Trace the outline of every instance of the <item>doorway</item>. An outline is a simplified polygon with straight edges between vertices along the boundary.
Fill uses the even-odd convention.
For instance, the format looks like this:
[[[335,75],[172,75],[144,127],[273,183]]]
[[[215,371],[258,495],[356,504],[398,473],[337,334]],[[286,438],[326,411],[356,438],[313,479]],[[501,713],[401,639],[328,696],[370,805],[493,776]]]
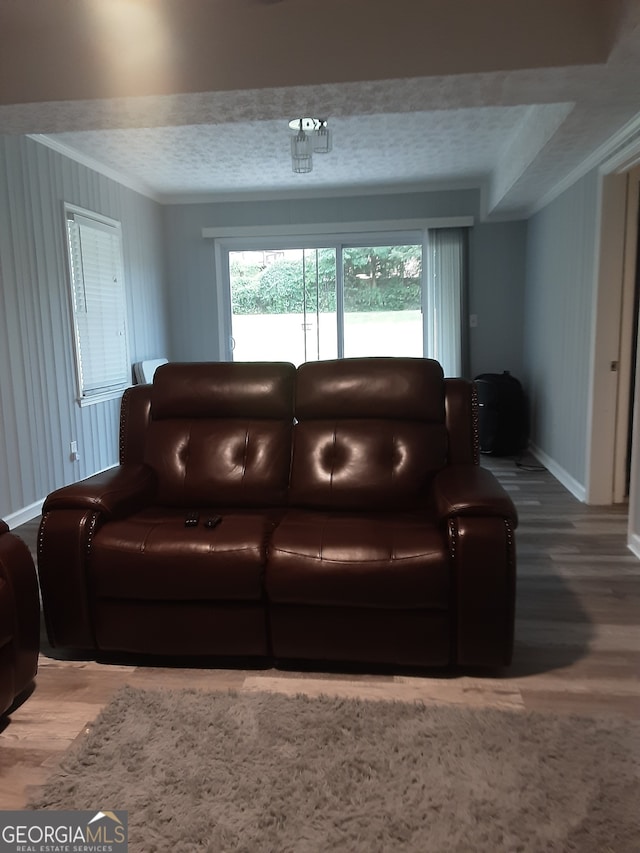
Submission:
[[[628,503],[628,546],[640,558],[640,387],[636,367],[638,359],[638,316],[637,277],[640,216],[640,146],[636,142],[601,166],[598,255],[596,289],[589,446],[587,463],[587,502],[594,504]]]
[[[423,249],[421,241],[400,244],[342,245],[335,247],[272,247],[229,252],[232,360],[286,360],[298,365],[306,361],[356,356],[423,356],[425,352],[425,330],[423,320]]]
[[[229,253],[229,271],[231,302],[232,359],[238,361],[270,360],[291,362],[298,365],[306,361],[337,357],[336,265],[334,248],[270,248],[263,250],[233,251]]]
[[[626,200],[625,233],[620,314],[618,374],[613,499],[614,503],[626,503],[630,495],[632,471],[634,401],[636,388],[636,358],[638,343],[638,315],[640,279],[640,270],[638,249],[640,244],[640,169],[634,168],[626,174]]]

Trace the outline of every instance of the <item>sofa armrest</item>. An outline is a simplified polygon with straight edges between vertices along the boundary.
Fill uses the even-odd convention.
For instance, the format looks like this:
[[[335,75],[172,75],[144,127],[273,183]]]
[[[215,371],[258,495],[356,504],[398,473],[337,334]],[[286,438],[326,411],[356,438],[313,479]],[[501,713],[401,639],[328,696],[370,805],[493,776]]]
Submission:
[[[46,499],[43,506],[43,514],[58,510],[81,509],[101,513],[108,517],[120,517],[126,515],[151,502],[156,488],[155,474],[152,469],[144,464],[118,466],[52,492]]]
[[[40,613],[38,589],[34,562],[28,547],[19,537],[8,532],[9,528],[4,521],[0,521],[0,630],[3,641],[0,658],[0,716],[31,683],[37,672],[40,632]]]
[[[52,646],[91,649],[97,648],[93,629],[87,573],[88,560],[94,535],[105,521],[131,514],[152,502],[156,491],[156,477],[152,469],[142,464],[126,464],[95,475],[52,492],[44,502],[38,540],[38,571],[47,632]]]
[[[508,519],[515,529],[518,520],[517,511],[510,496],[491,472],[476,465],[451,465],[436,473],[432,483],[432,492],[435,511],[439,522],[456,517],[496,517]]]
[[[515,611],[516,556],[513,531],[517,523],[517,512],[509,495],[491,472],[476,465],[452,465],[438,472],[433,481],[433,502],[438,521],[446,527],[453,579],[452,598],[455,612],[454,643],[454,661],[461,666],[504,666],[509,664],[512,655]]]

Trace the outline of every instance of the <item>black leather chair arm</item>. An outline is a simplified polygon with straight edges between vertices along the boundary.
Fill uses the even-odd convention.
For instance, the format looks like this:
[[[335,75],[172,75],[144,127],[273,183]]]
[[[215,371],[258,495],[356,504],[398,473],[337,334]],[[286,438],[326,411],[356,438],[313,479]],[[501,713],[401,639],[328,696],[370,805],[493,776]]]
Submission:
[[[4,521],[0,521],[0,633],[2,637],[2,647],[0,651],[0,717],[30,685],[37,672],[40,630],[40,611],[37,580],[33,559],[27,546],[18,536],[12,534]]]
[[[476,465],[451,465],[438,472],[433,479],[432,490],[435,511],[440,522],[455,517],[474,516],[497,517],[508,519],[515,529],[518,520],[517,511],[510,496],[491,472]]]

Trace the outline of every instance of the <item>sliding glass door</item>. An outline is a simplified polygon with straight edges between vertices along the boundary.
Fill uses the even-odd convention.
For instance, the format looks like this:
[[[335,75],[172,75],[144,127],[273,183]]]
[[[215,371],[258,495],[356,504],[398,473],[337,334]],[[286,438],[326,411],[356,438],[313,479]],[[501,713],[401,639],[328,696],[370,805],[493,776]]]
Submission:
[[[421,357],[424,353],[424,336],[422,312],[422,244],[396,245],[344,247],[342,251],[342,267],[344,302],[343,348],[344,357],[369,356],[408,356]]]
[[[232,358],[239,361],[270,360],[290,361],[297,365],[307,361],[339,357],[336,312],[336,252],[334,248],[245,250],[229,252],[229,270],[231,301]]]
[[[445,229],[428,237],[416,231],[401,240],[396,233],[390,239],[329,241],[324,245],[294,245],[293,241],[275,240],[268,244],[227,248],[230,331],[229,357],[237,361],[284,360],[298,364],[312,360],[361,356],[428,356],[440,359],[448,375],[461,375],[464,242],[458,229]]]

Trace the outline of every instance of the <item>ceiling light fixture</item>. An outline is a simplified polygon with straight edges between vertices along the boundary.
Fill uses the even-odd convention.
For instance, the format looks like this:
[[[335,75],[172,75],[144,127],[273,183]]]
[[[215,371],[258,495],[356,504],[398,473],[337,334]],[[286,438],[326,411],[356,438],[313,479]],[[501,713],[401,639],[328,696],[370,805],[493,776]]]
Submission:
[[[292,169],[295,173],[307,173],[313,170],[313,153],[328,153],[332,147],[332,137],[328,125],[327,119],[313,118],[299,118],[289,121],[289,127],[293,134],[291,138],[291,147]]]

